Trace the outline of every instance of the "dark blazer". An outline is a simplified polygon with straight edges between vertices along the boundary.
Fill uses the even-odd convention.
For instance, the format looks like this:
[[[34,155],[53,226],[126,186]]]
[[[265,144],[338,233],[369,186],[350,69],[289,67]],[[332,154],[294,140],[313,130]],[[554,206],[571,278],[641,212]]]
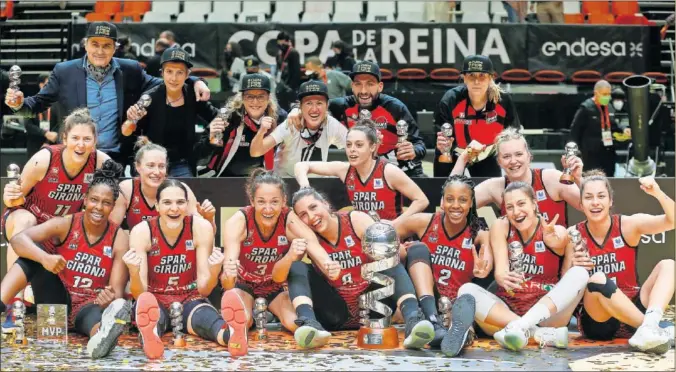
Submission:
[[[199,158],[197,153],[193,149],[197,142],[195,129],[195,125],[198,121],[198,116],[209,124],[216,116],[219,110],[207,101],[201,101],[197,102],[192,83],[186,83],[183,88],[185,113],[189,121],[184,124],[184,144],[191,156],[187,159],[194,174],[196,174],[196,169]],[[151,142],[166,146],[164,124],[166,121],[167,110],[166,99],[166,86],[162,83],[146,92],[151,96],[152,101],[151,105],[147,108],[147,114],[137,124],[136,135],[147,135]]]
[[[78,108],[87,107],[87,96],[85,60],[86,56],[81,58],[63,62],[56,64],[46,85],[34,96],[25,98],[23,107],[16,114],[32,117],[47,110],[55,101],[60,103],[61,113],[64,118],[74,110]],[[112,58],[120,66],[114,73],[115,86],[117,94],[118,118],[118,123],[120,127],[126,119],[126,111],[130,106],[138,101],[142,93],[162,83],[163,79],[155,78],[147,74],[139,63],[135,60]],[[122,157],[127,159],[132,157],[134,138],[121,136],[121,132],[119,136],[121,147]],[[195,82],[198,78],[190,78]]]

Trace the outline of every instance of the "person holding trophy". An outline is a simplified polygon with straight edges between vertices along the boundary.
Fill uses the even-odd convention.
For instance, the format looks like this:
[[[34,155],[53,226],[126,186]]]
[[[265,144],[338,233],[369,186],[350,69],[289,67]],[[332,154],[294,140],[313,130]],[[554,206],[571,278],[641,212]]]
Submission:
[[[317,175],[338,177],[345,183],[347,194],[355,210],[367,212],[376,212],[381,219],[393,221],[400,217],[411,216],[424,210],[429,202],[427,198],[418,185],[399,168],[395,166],[385,159],[378,156],[379,137],[375,124],[371,119],[361,119],[356,126],[349,129],[346,142],[346,148],[347,162],[338,161],[330,162],[300,162],[295,165],[295,176],[301,188],[309,186],[308,173],[312,173]],[[402,195],[411,200],[411,205],[403,212],[403,202]]]
[[[67,304],[68,328],[90,338],[87,347],[87,354],[92,358],[101,358],[107,356],[115,346],[126,324],[130,322],[131,304],[122,298],[128,275],[122,258],[128,250],[129,242],[128,234],[120,229],[118,224],[110,221],[109,217],[119,193],[117,178],[123,167],[109,159],[95,172],[84,197],[84,211],[65,216],[57,216],[38,225],[27,228],[12,238],[10,242],[20,257],[3,278],[0,288],[2,299],[0,311],[5,312],[5,306],[28,282],[33,281],[36,304]]]
[[[637,274],[638,247],[643,234],[657,234],[674,229],[675,202],[663,192],[653,177],[638,178],[640,189],[657,200],[665,212],[659,216],[640,213],[629,215],[610,214],[613,203],[613,190],[609,181],[601,171],[591,171],[586,173],[581,186],[582,209],[587,219],[570,228],[571,234],[580,236],[570,248],[574,254],[565,258],[563,270],[572,267],[582,267],[590,271],[591,276],[584,295],[583,308],[578,317],[578,328],[585,337],[596,340],[609,340],[615,338],[629,338],[629,345],[636,350],[659,354],[665,354],[674,343],[674,324],[660,329],[660,321],[674,294],[674,259],[666,259],[659,262],[641,286]]]
[[[531,186],[521,181],[508,184],[503,196],[508,214],[495,222],[490,229],[490,245],[493,252],[495,277],[498,287],[497,293],[493,294],[473,283],[464,284],[457,293],[461,296],[468,294],[474,298],[475,320],[485,333],[493,336],[502,347],[514,351],[519,351],[527,345],[530,337],[534,337],[541,347],[551,344],[559,348],[566,348],[568,344],[568,323],[583,294],[589,276],[584,268],[576,267],[569,270],[561,277],[559,272],[569,239],[565,228],[556,224],[557,216],[547,223],[539,213],[535,193]],[[462,335],[466,333],[456,328],[469,326],[463,323],[452,325],[449,334]]]
[[[458,290],[463,284],[471,282],[474,277],[484,278],[492,271],[493,261],[487,227],[477,215],[473,181],[466,176],[452,176],[444,183],[439,213],[419,213],[399,219],[395,226],[399,237],[404,239],[410,236],[419,236],[421,241],[408,247],[407,252],[407,268],[415,287],[424,315],[435,325],[435,338],[429,345],[433,347],[441,347],[442,352],[450,357],[458,354],[460,345],[452,342],[454,338],[446,336],[448,325],[443,326],[435,304],[443,297],[456,302],[455,307],[460,309],[469,305],[462,305],[467,299],[456,299]],[[458,310],[453,312],[453,322],[471,325],[474,319],[472,312]]]
[[[522,134],[513,128],[508,128],[499,133],[495,139],[495,143],[497,163],[504,172],[506,176],[492,178],[478,184],[475,191],[476,197],[477,209],[493,204],[501,207],[501,215],[506,215],[506,211],[503,198],[503,191],[511,182],[523,182],[532,186],[535,193],[539,211],[546,221],[550,221],[555,215],[559,215],[558,224],[567,228],[567,219],[566,204],[578,209],[580,208],[579,189],[583,165],[577,154],[575,143],[569,143],[561,160],[564,170],[531,168],[532,157],[526,140]],[[463,174],[465,165],[470,157],[470,150],[466,150],[458,157],[451,174],[456,175]],[[477,149],[472,143],[469,148]]]
[[[292,200],[293,209],[299,219],[317,235],[322,250],[307,244],[307,252],[313,264],[297,261],[292,264],[288,277],[289,295],[296,311],[298,328],[295,332],[295,339],[301,348],[319,347],[327,343],[331,333],[326,331],[354,329],[362,325],[357,340],[358,344],[368,348],[391,348],[398,346],[398,339],[390,326],[392,312],[398,307],[406,323],[404,347],[412,349],[421,349],[434,338],[434,327],[423,315],[416,297],[414,287],[404,267],[399,262],[399,242],[394,229],[390,224],[376,222],[366,213],[357,211],[343,212],[332,212],[331,207],[323,196],[310,187],[304,187],[295,193]],[[369,314],[374,311],[385,316],[380,319],[370,319]],[[380,284],[380,289],[371,292],[371,281]]]

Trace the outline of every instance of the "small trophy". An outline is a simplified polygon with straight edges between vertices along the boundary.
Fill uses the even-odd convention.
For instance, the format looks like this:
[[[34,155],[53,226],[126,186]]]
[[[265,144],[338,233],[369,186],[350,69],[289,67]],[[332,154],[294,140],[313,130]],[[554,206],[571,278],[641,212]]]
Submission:
[[[54,306],[49,306],[47,322],[47,324],[52,325],[52,326],[56,324],[56,310]]]
[[[265,298],[260,297],[255,299],[255,307],[254,311],[256,327],[258,331],[258,337],[259,341],[265,341],[268,339],[267,328],[267,302]]]
[[[365,254],[373,260],[373,262],[363,264],[361,268],[361,274],[364,280],[377,284],[383,287],[360,295],[359,300],[361,321],[362,326],[359,330],[357,336],[357,343],[359,347],[370,349],[393,349],[399,347],[399,340],[397,330],[391,325],[392,309],[379,301],[394,294],[394,279],[379,272],[396,266],[400,260],[399,253],[399,242],[396,231],[392,225],[380,222],[376,222],[367,228],[362,241],[362,248]],[[384,315],[379,319],[370,319],[370,311]]]
[[[446,139],[450,141],[453,135],[453,128],[451,124],[449,123],[444,123],[441,127],[441,131],[443,136],[447,138]],[[452,163],[453,159],[452,158],[450,145],[448,149],[447,149],[440,155],[439,160],[440,163]]]
[[[366,119],[371,119],[372,115],[370,111],[365,109],[364,109],[360,111],[359,116],[359,120]]]
[[[15,93],[19,91],[19,86],[21,82],[20,78],[22,74],[21,68],[17,65],[13,65],[9,71],[9,88],[15,91]],[[9,107],[16,107],[21,103],[15,98],[7,102]]]
[[[523,274],[523,246],[519,241],[514,241],[509,244],[508,248],[509,252],[509,267],[510,271],[519,274]],[[510,295],[514,296],[514,291],[507,291]]]
[[[10,183],[14,183],[20,185],[21,180],[20,179],[21,172],[20,167],[16,164],[13,163],[8,165],[7,170],[7,177]],[[25,202],[25,198],[26,197],[22,196],[17,199],[12,201],[11,205],[8,207],[12,207],[16,206],[21,205]]]
[[[407,140],[408,134],[408,124],[405,120],[401,120],[397,122],[396,127],[397,134],[398,138],[398,143],[402,143]]]
[[[133,120],[127,119],[122,126],[121,131],[124,136],[130,136],[136,129],[137,120]],[[135,105],[138,110],[143,112],[149,107],[152,102],[151,97],[147,94],[143,94]]]
[[[68,324],[67,313],[68,315],[67,305],[57,304],[37,304],[37,336],[38,340],[43,341],[55,342],[64,344],[68,344]]]
[[[182,331],[183,327],[183,305],[179,302],[173,302],[170,306],[170,315],[172,330],[174,337],[174,346],[179,347],[186,347],[186,342]]]
[[[17,345],[27,345],[27,340],[25,332],[25,322],[24,324],[26,308],[22,300],[18,300],[13,303],[12,308],[12,315],[14,319],[15,329],[15,336],[14,343]]]
[[[582,252],[589,256],[589,252],[588,247],[584,241],[583,242],[581,234],[576,228],[572,228],[569,232],[570,239],[574,246],[574,250],[577,252]]]
[[[567,160],[574,156],[577,156],[578,152],[578,145],[574,142],[568,142],[565,146],[565,156],[566,160]],[[574,183],[574,178],[571,173],[572,172],[570,168],[565,168],[560,178],[560,183],[563,184],[570,185]]]
[[[210,142],[212,145],[221,147],[224,146],[223,137],[223,132],[216,133],[210,133]],[[222,120],[227,123],[231,115],[231,111],[226,107],[221,107],[219,111],[218,117],[222,119]]]
[[[442,318],[442,324],[446,329],[450,328],[451,324],[451,320],[452,302],[449,298],[445,296],[441,296],[438,301],[439,312]]]
[[[380,217],[378,213],[376,211],[370,210],[372,211],[367,211],[367,213],[374,221],[378,222],[380,221]]]

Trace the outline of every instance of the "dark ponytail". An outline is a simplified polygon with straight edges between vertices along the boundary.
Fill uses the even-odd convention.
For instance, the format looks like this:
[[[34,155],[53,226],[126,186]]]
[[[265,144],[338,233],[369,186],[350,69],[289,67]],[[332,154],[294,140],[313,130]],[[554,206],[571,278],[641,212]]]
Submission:
[[[110,187],[113,192],[114,198],[116,201],[119,196],[120,190],[118,182],[119,178],[125,169],[120,164],[108,158],[103,164],[102,167],[94,172],[92,181],[91,182],[88,191],[96,185],[102,184]]]

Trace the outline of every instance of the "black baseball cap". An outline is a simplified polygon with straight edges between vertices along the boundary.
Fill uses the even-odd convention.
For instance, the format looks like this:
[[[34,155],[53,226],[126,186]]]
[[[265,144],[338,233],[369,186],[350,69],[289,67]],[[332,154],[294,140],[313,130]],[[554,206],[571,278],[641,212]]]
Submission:
[[[462,74],[471,73],[487,73],[491,74],[494,72],[493,65],[491,61],[488,57],[481,55],[469,55],[463,60]]]
[[[245,74],[242,79],[242,83],[240,88],[240,92],[251,90],[264,90],[270,93],[271,89],[271,84],[270,79],[266,76],[259,73]]]
[[[244,58],[244,60],[245,68],[249,69],[250,68],[255,68],[259,67],[260,63],[260,61],[255,56],[251,55]]]
[[[177,47],[172,47],[174,48],[169,48],[165,50],[162,54],[161,59],[161,65],[163,65],[167,62],[181,62],[185,64],[188,68],[192,68],[193,64],[190,61],[190,55],[186,51],[182,49]]]
[[[324,97],[328,100],[329,99],[328,88],[326,84],[320,81],[316,80],[310,80],[300,85],[298,93],[298,99],[301,100],[305,97],[310,96],[319,95]]]
[[[353,81],[356,75],[362,74],[366,74],[374,76],[380,83],[381,79],[381,74],[379,66],[375,63],[370,61],[360,61],[355,64],[351,73],[350,72],[350,77]]]
[[[89,24],[87,32],[85,37],[102,37],[112,39],[113,41],[117,41],[117,27],[113,24],[109,22],[93,22]]]

